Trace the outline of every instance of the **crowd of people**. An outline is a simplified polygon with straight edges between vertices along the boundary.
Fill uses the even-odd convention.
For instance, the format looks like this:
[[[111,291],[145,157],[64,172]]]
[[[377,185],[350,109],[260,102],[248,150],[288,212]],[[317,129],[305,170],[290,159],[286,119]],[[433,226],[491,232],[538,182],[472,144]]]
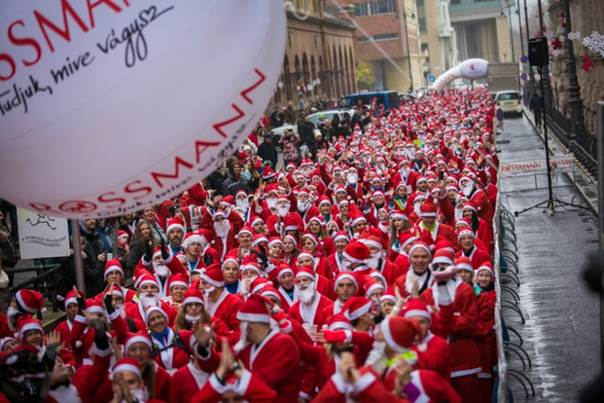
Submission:
[[[125,402],[311,401],[316,402],[491,402],[497,359],[494,329],[495,290],[493,216],[497,193],[497,157],[494,142],[495,105],[485,89],[428,94],[388,111],[376,103],[358,107],[358,116],[317,142],[311,155],[278,161],[279,151],[272,152],[268,117],[227,165],[176,198],[114,221],[82,220],[82,254],[85,270],[85,293],[71,286],[68,275],[60,301],[67,318],[47,334],[36,316],[47,302],[37,290],[19,289],[0,321],[0,401]]]

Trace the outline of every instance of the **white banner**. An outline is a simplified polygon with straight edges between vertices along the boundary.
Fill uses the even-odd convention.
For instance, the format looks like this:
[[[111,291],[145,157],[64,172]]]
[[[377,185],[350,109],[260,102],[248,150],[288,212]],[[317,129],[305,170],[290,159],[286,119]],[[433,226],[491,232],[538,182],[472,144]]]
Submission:
[[[546,159],[535,159],[537,160],[517,161],[501,164],[500,169],[501,174],[508,175],[532,175],[546,172]],[[573,170],[575,162],[573,156],[559,156],[550,158],[550,165],[553,173],[565,172],[569,172]]]
[[[67,220],[63,218],[58,218],[20,208],[17,208],[18,224],[21,258],[27,259],[69,256],[69,240]]]

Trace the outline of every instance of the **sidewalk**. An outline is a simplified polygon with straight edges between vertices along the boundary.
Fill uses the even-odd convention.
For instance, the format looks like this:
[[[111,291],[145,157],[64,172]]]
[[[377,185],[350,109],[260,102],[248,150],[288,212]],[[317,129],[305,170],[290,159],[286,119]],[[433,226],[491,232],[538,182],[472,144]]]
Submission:
[[[595,213],[598,214],[598,185],[595,178],[579,163],[569,149],[557,139],[556,135],[550,130],[548,130],[548,138],[549,148],[552,155],[571,154],[575,160],[575,171],[574,182],[581,194]],[[544,135],[541,127],[536,127],[535,125],[533,113],[527,108],[523,108],[524,114],[531,125],[543,142],[544,140]]]
[[[550,216],[541,209],[534,209],[519,215],[516,220],[516,229],[520,285],[519,292],[521,309],[527,324],[521,325],[519,317],[513,311],[504,309],[503,313],[507,324],[520,332],[524,340],[524,347],[532,359],[533,368],[524,372],[534,384],[536,392],[535,402],[563,402],[576,401],[579,390],[599,372],[599,305],[597,297],[587,292],[581,279],[581,272],[588,253],[598,249],[597,218],[588,211],[572,208],[557,208],[554,215]],[[497,138],[505,141],[499,144],[501,163],[544,158],[544,145],[527,119],[523,118],[506,120],[504,133]],[[534,176],[500,176],[501,203],[513,212],[521,210],[547,199],[548,195],[546,174]],[[569,175],[563,174],[554,176],[552,181],[554,194],[561,200],[570,201],[573,197],[578,204],[586,204]],[[518,382],[510,380],[515,402],[524,401],[524,393]],[[520,359],[510,354],[508,361],[511,368],[521,369]],[[565,152],[554,140],[550,144],[553,152],[559,154]]]

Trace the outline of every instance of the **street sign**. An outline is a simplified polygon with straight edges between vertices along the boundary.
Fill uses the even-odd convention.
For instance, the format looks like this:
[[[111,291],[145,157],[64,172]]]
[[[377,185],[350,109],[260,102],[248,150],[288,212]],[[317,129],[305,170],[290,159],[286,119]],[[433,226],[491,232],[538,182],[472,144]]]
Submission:
[[[429,83],[431,83],[435,82],[436,78],[434,74],[428,74],[427,79]]]
[[[501,174],[511,176],[530,175],[534,175],[542,173],[546,173],[546,159],[537,159],[535,160],[517,161],[501,164],[500,169]],[[572,172],[575,163],[574,158],[570,155],[566,155],[562,156],[550,157],[550,163],[552,170],[552,174],[563,172]]]
[[[30,259],[69,256],[69,238],[68,233],[67,220],[63,218],[58,218],[17,207],[19,241],[21,258]]]

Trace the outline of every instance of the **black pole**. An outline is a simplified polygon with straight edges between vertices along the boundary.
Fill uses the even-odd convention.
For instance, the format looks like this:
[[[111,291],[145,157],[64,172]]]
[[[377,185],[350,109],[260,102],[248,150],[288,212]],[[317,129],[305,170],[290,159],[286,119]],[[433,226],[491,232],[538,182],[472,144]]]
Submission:
[[[407,20],[406,9],[406,2],[403,2],[403,20],[405,30],[405,34],[407,54],[409,74],[410,86],[410,91],[413,92],[414,90],[413,78],[411,58],[411,54],[409,42],[408,24]]]
[[[549,99],[546,99],[549,85],[549,71],[548,64],[549,55],[545,55],[546,60],[544,61],[544,65],[539,67],[538,69],[540,76],[540,84],[542,103],[542,108],[543,114],[542,125],[544,136],[546,159],[546,169],[548,184],[548,206],[550,214],[554,213],[555,209],[551,179],[551,174],[550,159],[548,143],[548,130],[547,123]],[[542,39],[546,40],[544,34],[544,25],[541,0],[538,0],[539,26]]]
[[[599,222],[599,241],[600,251],[604,252],[604,214],[601,212],[604,212],[604,141],[598,141],[598,202],[599,212],[598,216]],[[601,370],[604,370],[604,299],[600,292],[600,342]],[[597,118],[598,138],[601,139],[604,134],[604,102],[600,101],[597,105]]]
[[[528,49],[530,38],[530,32],[528,16],[527,0],[524,0],[524,6],[525,22],[525,26],[527,42],[527,52],[528,54]],[[535,80],[532,67],[529,63],[528,67],[529,69],[529,78],[533,88],[534,89]]]
[[[517,13],[518,17],[519,29],[520,48],[520,52],[521,56],[525,55],[524,51],[523,40],[523,34],[522,21],[519,0],[516,0]]]
[[[585,132],[583,111],[583,107],[580,92],[580,87],[578,81],[576,69],[576,64],[573,45],[568,36],[571,31],[570,0],[564,0],[565,26],[566,24],[565,35],[565,41],[567,52],[567,60],[569,85],[568,89],[569,95],[568,103],[570,108],[570,139],[576,142],[577,134]]]

